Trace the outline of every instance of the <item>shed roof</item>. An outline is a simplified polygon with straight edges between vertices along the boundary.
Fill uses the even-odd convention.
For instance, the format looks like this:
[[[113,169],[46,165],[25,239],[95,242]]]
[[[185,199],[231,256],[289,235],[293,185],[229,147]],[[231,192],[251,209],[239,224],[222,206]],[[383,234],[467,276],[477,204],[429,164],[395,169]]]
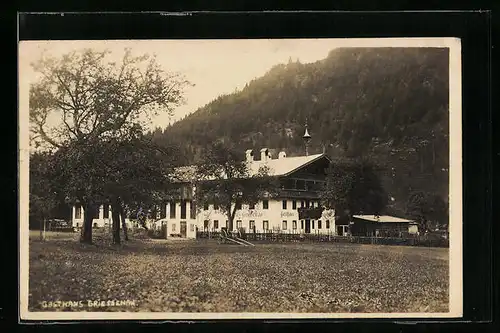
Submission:
[[[354,218],[368,221],[372,222],[391,223],[409,223],[414,221],[412,221],[407,219],[386,215],[382,215],[378,216],[374,215],[353,215]]]

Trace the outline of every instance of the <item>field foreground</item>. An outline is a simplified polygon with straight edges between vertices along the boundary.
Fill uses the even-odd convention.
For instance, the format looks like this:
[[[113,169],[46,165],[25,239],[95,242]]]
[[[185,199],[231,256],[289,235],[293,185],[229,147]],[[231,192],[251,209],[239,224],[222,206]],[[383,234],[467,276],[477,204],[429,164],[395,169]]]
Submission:
[[[29,271],[29,311],[118,311],[203,312],[448,312],[448,249],[348,244],[258,244],[254,247],[220,244],[215,241],[178,241],[133,239],[120,246],[113,246],[96,237],[96,245],[84,245],[77,242],[75,234],[50,236],[43,243],[34,237],[30,240]]]

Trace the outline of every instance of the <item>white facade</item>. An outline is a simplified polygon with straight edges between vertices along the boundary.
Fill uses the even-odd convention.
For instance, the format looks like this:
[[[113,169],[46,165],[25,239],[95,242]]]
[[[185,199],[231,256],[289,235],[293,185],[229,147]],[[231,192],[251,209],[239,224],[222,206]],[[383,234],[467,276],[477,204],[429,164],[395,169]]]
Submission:
[[[319,208],[318,193],[318,185],[324,176],[323,171],[330,162],[326,155],[320,154],[304,156],[288,157],[284,152],[280,152],[277,159],[272,158],[267,148],[262,148],[260,160],[254,160],[252,150],[246,150],[246,160],[251,175],[258,174],[262,167],[266,167],[269,175],[284,180],[281,197],[267,200],[261,200],[253,207],[244,205],[236,211],[233,223],[233,232],[242,228],[247,232],[253,232],[260,233],[271,232],[315,234],[343,234],[344,228],[336,228],[333,210],[323,210],[321,218],[317,219],[299,219],[299,208]],[[227,225],[227,215],[212,205],[192,208],[192,195],[195,189],[194,185],[197,181],[193,166],[177,168],[176,175],[179,179],[180,186],[178,195],[172,196],[172,202],[166,203],[156,221],[152,221],[152,228],[166,227],[166,237],[196,238],[196,231],[208,231],[217,232]],[[98,227],[111,226],[111,211],[105,211],[101,206],[98,218],[94,219],[93,224]],[[73,226],[77,227],[83,225],[83,208],[73,208]],[[132,226],[131,221],[127,220],[128,224]]]
[[[102,205],[100,205],[98,217],[94,218],[92,224],[93,227],[103,228],[104,227],[109,227],[112,225],[111,212],[111,206],[107,205],[109,211],[105,212],[105,207]],[[78,228],[83,226],[84,216],[84,209],[81,205],[77,205],[72,207],[72,227]],[[134,227],[134,223],[127,218],[125,220],[128,228]]]
[[[306,204],[304,200],[282,200],[272,199],[267,201],[267,209],[263,201],[258,202],[251,210],[248,205],[243,205],[241,210],[236,210],[233,226],[234,231],[244,227],[245,232],[253,232],[252,227],[254,227],[256,233],[270,232],[324,234],[336,234],[334,213],[331,209],[323,211],[321,219],[300,220],[297,209]],[[167,237],[174,237],[196,239],[196,231],[220,232],[222,227],[227,227],[227,215],[219,209],[214,209],[213,204],[206,207],[201,207],[193,214],[190,201],[184,201],[186,208],[182,209],[180,201],[165,204],[166,217],[153,222],[148,226],[154,228],[161,228],[162,224],[166,226]],[[111,216],[111,207],[109,213],[105,214],[103,205],[99,210],[99,217],[93,220],[93,227],[111,227],[112,223]],[[79,227],[83,225],[84,208],[80,206],[74,206],[72,216],[72,227]],[[127,228],[138,227],[136,222],[126,218]],[[311,200],[310,207],[318,207],[319,203]],[[173,207],[176,214],[171,213]],[[286,209],[283,202],[286,201]]]
[[[254,227],[256,233],[270,232],[324,234],[335,234],[336,230],[335,225],[334,213],[331,209],[323,211],[321,219],[300,220],[297,208],[301,207],[302,201],[298,200],[281,200],[272,199],[267,201],[267,208],[264,207],[264,201],[261,201],[255,205],[254,209],[250,209],[248,205],[243,205],[241,210],[236,211],[233,223],[234,232],[240,228],[244,228],[245,232],[253,232],[252,227]],[[175,202],[175,218],[170,218],[170,211],[171,205],[167,203],[167,217],[163,220],[167,225],[167,236],[184,234],[184,228],[186,228],[185,235],[186,238],[196,238],[196,230],[216,232],[221,231],[221,228],[227,227],[228,219],[226,214],[212,205],[205,207],[199,207],[194,218],[190,215],[191,211],[190,206],[191,202],[186,202],[186,215],[181,217],[181,211],[180,202]],[[318,207],[318,201],[312,201],[310,206]],[[293,201],[296,203],[296,209],[293,208]],[[283,202],[286,201],[286,209]]]

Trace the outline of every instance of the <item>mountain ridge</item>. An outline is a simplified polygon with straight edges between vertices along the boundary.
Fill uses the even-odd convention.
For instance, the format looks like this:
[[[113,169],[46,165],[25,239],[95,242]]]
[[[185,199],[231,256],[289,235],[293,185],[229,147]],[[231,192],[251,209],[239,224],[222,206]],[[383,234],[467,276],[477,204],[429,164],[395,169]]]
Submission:
[[[263,76],[250,81],[239,91],[219,97],[163,130],[157,129],[151,133],[154,140],[161,144],[175,144],[181,147],[184,164],[198,161],[210,143],[221,138],[227,138],[243,151],[253,149],[256,154],[264,147],[286,152],[289,157],[304,154],[303,134],[306,121],[312,137],[309,150],[311,154],[325,152],[332,156],[345,157],[367,156],[383,167],[384,186],[395,196],[400,207],[412,191],[423,190],[439,194],[446,199],[448,195],[448,131],[449,51],[445,48],[335,48],[325,59],[305,64],[291,60],[287,63],[274,66]]]

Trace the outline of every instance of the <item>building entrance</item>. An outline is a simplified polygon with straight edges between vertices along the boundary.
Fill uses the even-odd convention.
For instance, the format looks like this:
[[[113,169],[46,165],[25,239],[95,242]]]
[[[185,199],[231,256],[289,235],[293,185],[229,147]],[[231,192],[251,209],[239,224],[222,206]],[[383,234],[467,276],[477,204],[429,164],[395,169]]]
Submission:
[[[305,233],[308,234],[311,232],[311,224],[309,219],[306,219],[305,222]]]

